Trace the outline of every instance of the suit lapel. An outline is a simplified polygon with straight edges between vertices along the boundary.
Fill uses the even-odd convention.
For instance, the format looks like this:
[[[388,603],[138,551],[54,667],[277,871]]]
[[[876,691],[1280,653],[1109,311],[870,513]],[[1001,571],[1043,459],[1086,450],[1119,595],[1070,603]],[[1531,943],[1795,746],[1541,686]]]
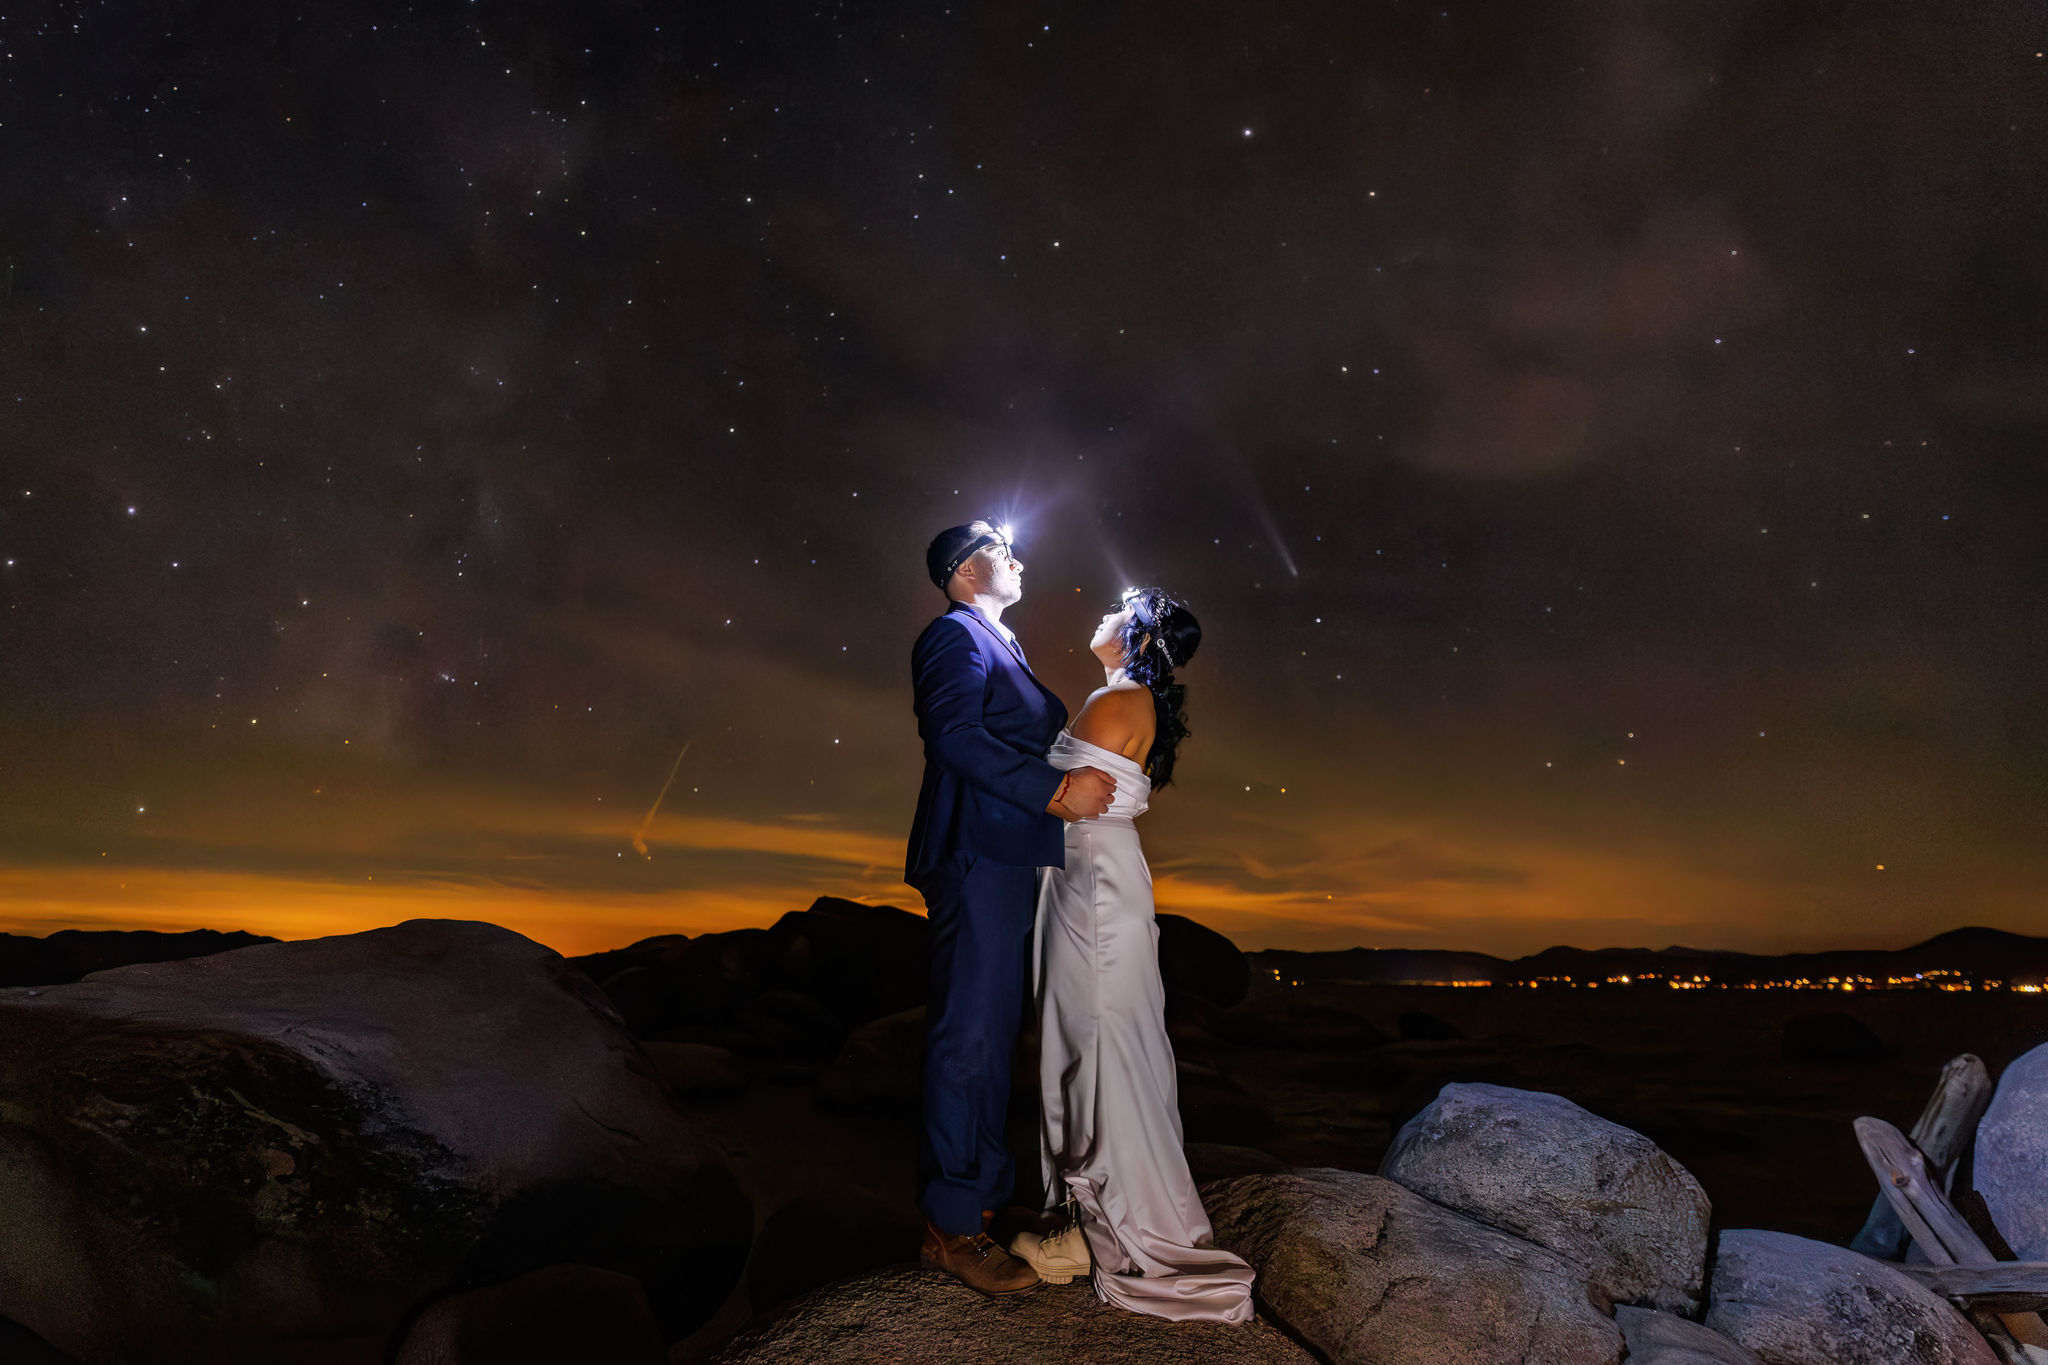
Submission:
[[[984,617],[979,610],[970,605],[956,603],[953,609],[971,618],[973,624],[981,629],[1003,647],[1018,664],[1036,687],[1065,711],[1064,703],[1035,674],[1024,655],[1020,645],[1013,644]]]

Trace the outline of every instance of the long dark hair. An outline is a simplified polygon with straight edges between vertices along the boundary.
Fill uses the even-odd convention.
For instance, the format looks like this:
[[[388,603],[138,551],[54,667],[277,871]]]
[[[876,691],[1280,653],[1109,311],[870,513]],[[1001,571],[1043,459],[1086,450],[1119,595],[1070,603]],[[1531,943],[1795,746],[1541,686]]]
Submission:
[[[1161,589],[1151,586],[1126,593],[1124,601],[1132,611],[1120,634],[1125,675],[1145,686],[1152,693],[1156,717],[1155,737],[1144,765],[1155,789],[1170,784],[1179,743],[1190,733],[1184,709],[1185,688],[1175,682],[1174,669],[1189,662],[1201,639],[1201,627],[1187,607]]]

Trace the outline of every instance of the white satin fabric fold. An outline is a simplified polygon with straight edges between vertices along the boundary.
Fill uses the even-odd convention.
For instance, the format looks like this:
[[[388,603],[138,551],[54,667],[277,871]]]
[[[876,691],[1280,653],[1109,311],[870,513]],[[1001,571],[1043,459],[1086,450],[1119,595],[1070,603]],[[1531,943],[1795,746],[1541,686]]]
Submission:
[[[1242,1322],[1251,1318],[1252,1269],[1241,1259],[1213,1245],[1213,1229],[1193,1184],[1183,1152],[1174,1055],[1165,1028],[1151,877],[1133,820],[1146,809],[1151,784],[1135,761],[1062,733],[1046,757],[1058,768],[1095,766],[1117,780],[1116,801],[1103,816],[1066,825],[1065,867],[1042,870],[1036,928],[1035,983],[1041,1023],[1042,1171],[1049,1202],[1071,1192],[1081,1212],[1098,1297],[1114,1305],[1175,1320]]]

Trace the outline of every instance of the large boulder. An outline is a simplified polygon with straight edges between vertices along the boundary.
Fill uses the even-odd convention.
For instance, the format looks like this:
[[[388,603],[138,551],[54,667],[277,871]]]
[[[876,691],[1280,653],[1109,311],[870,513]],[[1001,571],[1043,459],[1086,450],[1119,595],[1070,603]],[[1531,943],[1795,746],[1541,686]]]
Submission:
[[[751,1231],[751,1210],[720,1155],[700,1138],[590,980],[543,946],[490,924],[415,920],[393,928],[106,972],[74,985],[0,991],[0,1311],[85,1361],[382,1361],[395,1326],[423,1299],[570,1260],[634,1276],[670,1339],[710,1317],[738,1277]]]
[[[630,947],[572,960],[598,981],[638,1037],[663,1036],[677,1030],[725,1026],[768,986],[779,948],[766,929],[748,928],[690,938],[665,934]]]
[[[1202,1189],[1218,1244],[1246,1258],[1258,1273],[1258,1297],[1285,1326],[1335,1365],[1411,1365],[1419,1361],[1461,1365],[1613,1365],[1622,1358],[1622,1339],[1612,1319],[1592,1304],[1576,1267],[1553,1252],[1429,1202],[1393,1181],[1354,1172],[1316,1168],[1280,1175],[1248,1176]]]
[[[1546,1247],[1580,1267],[1597,1302],[1642,1304],[1690,1315],[1698,1310],[1703,1285],[1711,1205],[1699,1181],[1644,1136],[1594,1115],[1561,1096],[1485,1084],[1452,1083],[1398,1132],[1380,1164],[1380,1174],[1439,1204]]]
[[[1272,1136],[1278,1127],[1270,1114],[1255,1098],[1217,1068],[1183,1060],[1176,1066],[1177,1100],[1186,1141],[1238,1145],[1255,1144]]]
[[[1333,1051],[1371,1048],[1386,1043],[1389,1037],[1364,1017],[1350,1011],[1300,998],[1294,994],[1279,994],[1245,1002],[1217,1016],[1216,1033],[1239,1045],[1302,1051]]]
[[[822,1002],[800,992],[776,989],[765,991],[735,1017],[733,1038],[740,1052],[822,1065],[833,1058],[849,1034],[832,1010]]]
[[[1086,1280],[992,1300],[937,1272],[897,1269],[872,1273],[803,1298],[772,1321],[741,1336],[716,1358],[720,1365],[902,1365],[906,1362],[971,1361],[978,1365],[1044,1365],[1048,1362],[1106,1365],[1315,1365],[1309,1354],[1269,1324],[1176,1323],[1099,1303]]]
[[[643,939],[623,948],[568,958],[570,964],[585,972],[594,981],[602,983],[617,974],[632,967],[657,967],[674,963],[690,940],[688,934],[670,933]]]
[[[9,1365],[78,1365],[76,1358],[57,1350],[31,1331],[7,1319],[0,1319],[0,1360]]]
[[[806,910],[785,914],[769,931],[775,950],[769,984],[816,998],[827,1006],[849,1028],[925,1004],[929,988],[930,925],[926,917],[891,906],[866,904],[834,897],[820,897]]]
[[[894,907],[821,896],[806,910],[787,913],[769,929],[744,929],[698,936],[663,935],[626,947],[573,960],[605,988],[639,1037],[673,1038],[706,1029],[734,1031],[737,1044],[801,1059],[819,1031],[807,1028],[802,1039],[784,1040],[779,1029],[761,1030],[749,1011],[764,993],[792,993],[818,1002],[830,1017],[833,1047],[849,1028],[923,1004],[928,990],[930,927],[926,917]]]
[[[1978,1124],[1972,1170],[1972,1185],[1981,1195],[1995,1225],[2020,1261],[2048,1260],[2048,1183],[2042,1176],[2048,1169],[2048,1044],[2032,1049],[2008,1065],[2000,1077],[1992,1101]]]
[[[1712,1272],[1706,1325],[1750,1350],[1766,1365],[1994,1365],[1998,1360],[1983,1337],[1948,1302],[1891,1266],[1843,1248],[1779,1232],[1743,1229],[1721,1232]]]
[[[1169,1010],[1188,996],[1225,1009],[1242,1001],[1249,990],[1250,964],[1241,950],[1225,936],[1183,916],[1161,912],[1154,917],[1159,932],[1158,957]]]
[[[1286,1169],[1285,1164],[1268,1152],[1248,1146],[1191,1141],[1184,1144],[1183,1151],[1192,1177],[1197,1185],[1255,1174],[1278,1174]]]
[[[562,1265],[531,1272],[506,1282],[445,1297],[428,1306],[408,1329],[392,1365],[560,1365],[570,1361],[604,1365],[666,1365],[667,1350],[640,1283],[631,1276],[587,1266]]]
[[[1400,1012],[1397,1022],[1400,1037],[1406,1041],[1429,1042],[1465,1041],[1468,1036],[1463,1030],[1438,1016],[1422,1011],[1411,1010]]]
[[[1753,1353],[1704,1325],[1666,1312],[1624,1305],[1617,1308],[1615,1316],[1628,1350],[1627,1365],[1763,1365]]]
[[[695,1102],[736,1097],[748,1088],[750,1076],[746,1067],[734,1053],[719,1047],[702,1044],[650,1041],[642,1044],[643,1050],[652,1062],[658,1075],[681,1100]]]
[[[1841,1011],[1793,1016],[1782,1025],[1781,1054],[1785,1060],[1828,1066],[1880,1061],[1890,1054],[1882,1040],[1861,1020]]]
[[[926,1028],[926,1009],[921,1006],[870,1022],[854,1031],[816,1082],[815,1099],[820,1108],[847,1113],[913,1113],[922,1103],[922,1058]]]
[[[873,1192],[841,1185],[803,1192],[768,1216],[755,1239],[746,1274],[749,1306],[757,1316],[819,1287],[868,1271],[917,1259],[925,1231],[924,1217],[912,1201],[908,1184],[895,1200]]]

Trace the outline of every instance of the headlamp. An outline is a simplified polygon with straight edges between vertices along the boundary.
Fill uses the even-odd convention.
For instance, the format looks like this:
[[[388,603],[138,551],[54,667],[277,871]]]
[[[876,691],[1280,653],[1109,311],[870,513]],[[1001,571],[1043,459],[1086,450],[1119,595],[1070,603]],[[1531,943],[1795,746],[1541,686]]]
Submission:
[[[942,583],[948,581],[963,563],[983,548],[998,545],[1002,546],[1006,553],[1015,553],[1011,526],[1003,524],[971,541],[960,550],[946,565],[940,579]]]

